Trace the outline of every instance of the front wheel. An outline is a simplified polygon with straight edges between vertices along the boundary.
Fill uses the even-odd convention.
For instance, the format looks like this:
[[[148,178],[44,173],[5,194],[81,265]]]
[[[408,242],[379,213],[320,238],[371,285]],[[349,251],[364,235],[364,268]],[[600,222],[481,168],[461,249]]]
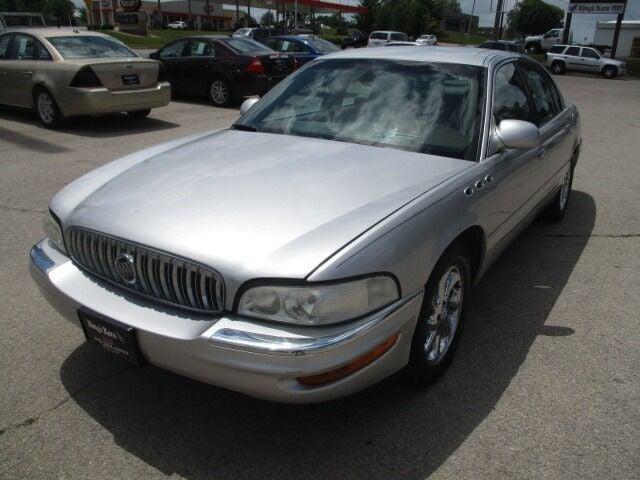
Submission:
[[[465,302],[470,292],[471,278],[471,268],[468,251],[461,245],[454,245],[447,250],[440,259],[427,283],[422,307],[412,342],[409,365],[407,371],[410,380],[417,385],[429,385],[436,381],[445,371],[453,358],[463,328]]]
[[[225,80],[219,78],[215,79],[210,83],[208,91],[209,100],[215,105],[220,107],[229,106],[232,102],[233,98],[228,84]]]
[[[525,47],[526,52],[530,54],[536,54],[540,53],[541,49],[539,45],[537,44],[530,44]]]
[[[618,72],[617,73],[617,68],[612,66],[607,66],[603,68],[602,73],[603,77],[608,79],[612,79],[616,77]]]
[[[566,69],[564,62],[556,61],[554,61],[551,66],[550,68],[552,73],[556,75],[561,75],[565,73]]]

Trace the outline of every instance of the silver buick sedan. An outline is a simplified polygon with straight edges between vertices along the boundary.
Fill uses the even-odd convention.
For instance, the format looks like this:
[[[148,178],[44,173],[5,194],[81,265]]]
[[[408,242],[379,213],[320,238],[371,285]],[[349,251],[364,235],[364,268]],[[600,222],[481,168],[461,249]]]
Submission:
[[[82,328],[87,339],[136,364],[148,363],[198,380],[258,397],[285,402],[321,402],[356,392],[402,369],[411,381],[429,385],[449,366],[464,328],[464,316],[472,288],[507,245],[540,213],[559,221],[567,209],[581,138],[578,111],[566,102],[542,65],[519,54],[478,49],[402,47],[352,50],[321,57],[296,72],[259,100],[246,100],[239,120],[231,128],[180,139],[126,156],[77,179],[54,197],[45,221],[46,237],[31,249],[31,273],[46,299],[67,319]]]

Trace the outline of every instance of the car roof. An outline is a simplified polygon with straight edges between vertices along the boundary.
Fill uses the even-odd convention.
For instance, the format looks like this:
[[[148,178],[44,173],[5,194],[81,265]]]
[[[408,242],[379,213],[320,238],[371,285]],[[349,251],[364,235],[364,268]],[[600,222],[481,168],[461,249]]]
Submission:
[[[345,50],[340,52],[335,52],[323,57],[324,60],[336,58],[353,59],[381,59],[449,63],[484,66],[489,60],[507,58],[522,58],[520,54],[516,52],[501,51],[477,48],[459,47],[416,48],[412,46],[392,48],[369,48]]]
[[[301,41],[310,40],[314,38],[309,36],[295,35],[275,35],[268,38],[272,39],[293,40]]]
[[[371,33],[388,33],[386,34],[398,33],[405,34],[402,32],[397,31],[381,30],[376,30]]]
[[[55,27],[21,27],[17,28],[12,28],[9,33],[24,33],[43,38],[79,35],[80,36],[95,36],[113,38],[111,36],[98,32],[86,30],[82,30],[76,27],[63,27],[59,28]]]

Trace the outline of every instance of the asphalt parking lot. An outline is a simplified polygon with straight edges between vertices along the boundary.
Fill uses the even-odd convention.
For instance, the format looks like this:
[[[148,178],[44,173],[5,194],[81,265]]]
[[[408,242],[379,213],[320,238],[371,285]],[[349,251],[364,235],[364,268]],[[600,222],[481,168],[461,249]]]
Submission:
[[[28,248],[42,236],[41,218],[53,194],[76,177],[119,156],[169,139],[229,125],[237,116],[236,110],[212,108],[203,102],[179,100],[153,112],[147,120],[129,120],[119,116],[74,120],[59,133],[41,128],[30,113],[0,107],[0,400],[0,479],[186,478],[191,480],[256,478],[442,479],[555,478],[633,479],[640,475],[640,81],[565,76],[557,79],[566,98],[578,105],[582,116],[584,147],[577,169],[568,216],[558,225],[536,222],[510,247],[474,292],[467,327],[451,369],[441,381],[427,391],[409,388],[397,376],[355,396],[328,404],[299,406],[272,404],[195,382],[151,367],[134,370],[85,342],[80,330],[66,322],[46,304],[28,275]]]

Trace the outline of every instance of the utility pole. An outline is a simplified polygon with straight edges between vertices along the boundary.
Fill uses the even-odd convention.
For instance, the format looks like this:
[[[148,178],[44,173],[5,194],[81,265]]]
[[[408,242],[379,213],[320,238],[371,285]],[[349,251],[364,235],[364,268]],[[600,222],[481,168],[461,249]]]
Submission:
[[[625,0],[622,13],[618,14],[615,28],[614,33],[613,44],[612,42],[611,58],[614,59],[616,58],[616,54],[618,43],[619,37],[622,21],[625,15],[626,7],[627,2]]]
[[[238,28],[240,26],[239,9],[239,0],[236,0],[236,25],[234,25],[234,29]]]
[[[297,33],[298,25],[298,2],[299,1],[295,0],[294,5],[294,34]]]
[[[475,7],[476,0],[473,0],[471,14],[470,16],[468,28],[466,36],[467,41],[469,40],[473,19],[473,15]]]
[[[503,0],[498,0],[497,5],[496,13],[494,23],[493,33],[492,36],[493,40],[500,40],[500,32],[502,20]]]

